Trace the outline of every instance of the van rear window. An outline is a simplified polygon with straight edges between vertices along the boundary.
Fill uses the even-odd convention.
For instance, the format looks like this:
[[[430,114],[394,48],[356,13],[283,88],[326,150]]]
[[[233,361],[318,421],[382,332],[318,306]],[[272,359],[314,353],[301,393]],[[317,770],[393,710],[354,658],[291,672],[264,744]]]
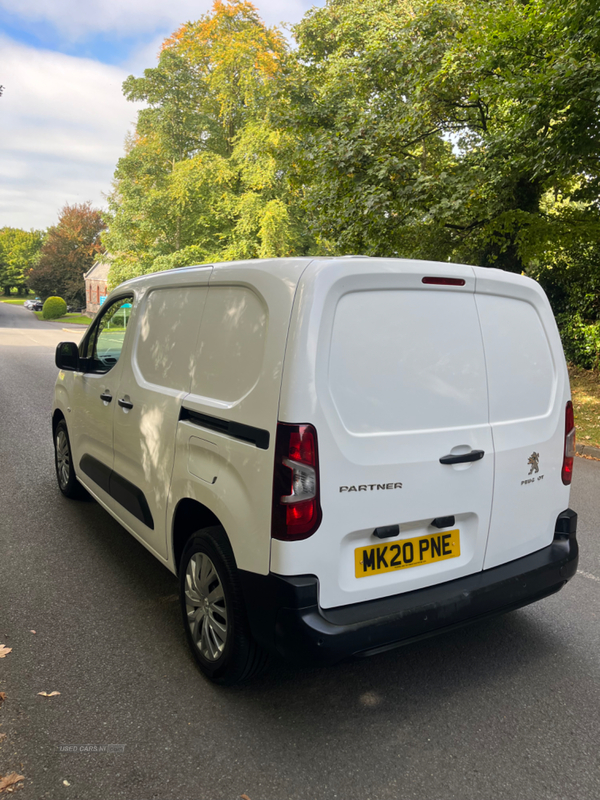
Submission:
[[[486,374],[481,333],[473,294],[468,292],[425,290],[352,291],[338,301],[333,326],[329,363],[329,391],[346,430],[356,433],[397,432],[450,428],[488,423]]]
[[[556,372],[547,338],[539,316],[534,307],[527,302],[513,298],[490,295],[477,295],[477,304],[479,309],[487,363],[490,399],[490,423],[542,416],[548,412],[551,406],[556,380]]]

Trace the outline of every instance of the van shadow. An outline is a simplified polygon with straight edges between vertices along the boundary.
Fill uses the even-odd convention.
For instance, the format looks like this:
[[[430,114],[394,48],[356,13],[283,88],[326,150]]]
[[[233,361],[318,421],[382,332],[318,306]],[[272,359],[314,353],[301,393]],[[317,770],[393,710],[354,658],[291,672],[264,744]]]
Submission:
[[[319,736],[319,726],[330,732],[379,730],[387,720],[394,720],[395,724],[434,717],[443,708],[462,708],[460,713],[471,714],[476,707],[484,716],[513,694],[515,687],[527,693],[530,684],[552,686],[557,667],[557,652],[562,651],[556,635],[532,610],[524,609],[502,616],[477,622],[459,629],[368,658],[356,658],[328,668],[303,669],[279,662],[275,663],[269,672],[252,683],[229,690],[227,701],[245,708],[249,715],[259,713],[267,724],[285,716],[288,723],[302,727],[312,724],[313,736]],[[325,725],[314,726],[314,720],[326,720]]]

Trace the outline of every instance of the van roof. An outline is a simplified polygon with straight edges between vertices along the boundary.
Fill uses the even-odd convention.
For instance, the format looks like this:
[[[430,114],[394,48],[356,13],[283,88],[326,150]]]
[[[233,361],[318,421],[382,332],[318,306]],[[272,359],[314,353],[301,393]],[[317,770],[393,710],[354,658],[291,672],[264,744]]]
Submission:
[[[358,262],[363,261],[374,268],[385,265],[386,270],[401,273],[405,271],[414,273],[415,269],[422,269],[424,273],[431,272],[444,274],[450,277],[456,274],[464,274],[465,269],[472,269],[474,278],[488,277],[500,279],[503,284],[538,284],[531,279],[521,275],[492,268],[484,268],[463,264],[415,259],[394,258],[360,255],[347,255],[345,256],[312,256],[289,258],[257,259],[239,261],[217,262],[193,265],[148,274],[136,277],[124,282],[123,286],[152,284],[160,276],[160,282],[170,283],[169,277],[178,284],[181,280],[180,276],[211,268],[213,269],[213,280],[221,273],[233,270],[237,271],[245,269],[262,272],[287,283],[297,284],[301,276],[309,265],[321,269],[326,268],[328,264],[332,265],[351,260],[355,272]]]

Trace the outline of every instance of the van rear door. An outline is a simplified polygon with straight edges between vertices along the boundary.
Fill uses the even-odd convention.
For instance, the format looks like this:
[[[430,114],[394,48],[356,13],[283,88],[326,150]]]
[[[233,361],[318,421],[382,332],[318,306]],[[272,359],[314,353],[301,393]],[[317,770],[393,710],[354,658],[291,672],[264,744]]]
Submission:
[[[563,484],[561,476],[564,448],[566,403],[570,398],[568,376],[561,343],[552,312],[547,299],[537,283],[529,279],[496,270],[475,268],[477,285],[475,298],[480,318],[485,349],[489,394],[490,419],[495,447],[495,474],[493,508],[484,567],[488,569],[538,550],[550,544],[553,538],[557,516],[569,506],[569,487]]]
[[[491,430],[488,419],[488,396],[483,343],[475,299],[475,279],[472,267],[397,260],[338,259],[313,263],[304,274],[298,290],[287,347],[279,419],[285,422],[314,424],[318,438],[322,523],[314,535],[303,541],[272,541],[271,570],[283,575],[314,574],[319,578],[320,605],[328,608],[418,589],[479,571],[483,566],[492,502],[494,456]]]

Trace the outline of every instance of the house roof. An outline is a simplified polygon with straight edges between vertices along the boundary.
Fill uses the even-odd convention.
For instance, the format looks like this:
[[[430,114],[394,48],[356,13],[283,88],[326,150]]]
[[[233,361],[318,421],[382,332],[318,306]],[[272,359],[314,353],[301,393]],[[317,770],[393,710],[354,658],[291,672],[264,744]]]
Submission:
[[[88,272],[84,274],[84,280],[90,279],[97,280],[107,280],[110,267],[109,263],[101,261],[96,261],[93,265]]]

